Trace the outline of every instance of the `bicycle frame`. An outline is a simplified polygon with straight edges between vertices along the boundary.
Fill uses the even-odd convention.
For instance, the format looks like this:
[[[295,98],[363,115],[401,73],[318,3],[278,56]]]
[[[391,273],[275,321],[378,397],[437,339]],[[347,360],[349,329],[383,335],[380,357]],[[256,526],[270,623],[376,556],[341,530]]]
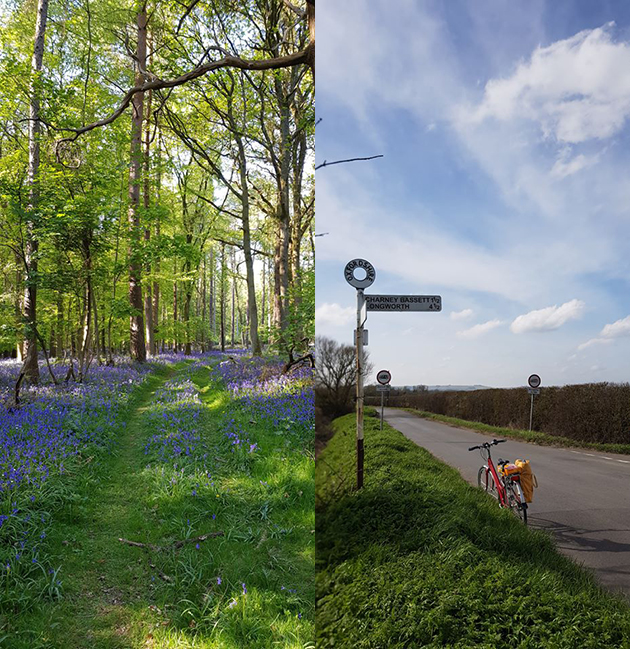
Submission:
[[[503,479],[499,476],[491,457],[490,449],[482,449],[487,452],[487,458],[485,458],[487,465],[486,470],[489,470],[492,475],[495,485],[497,489],[498,499],[501,505],[504,507],[508,507],[506,490]],[[487,479],[487,473],[486,475],[486,481]]]

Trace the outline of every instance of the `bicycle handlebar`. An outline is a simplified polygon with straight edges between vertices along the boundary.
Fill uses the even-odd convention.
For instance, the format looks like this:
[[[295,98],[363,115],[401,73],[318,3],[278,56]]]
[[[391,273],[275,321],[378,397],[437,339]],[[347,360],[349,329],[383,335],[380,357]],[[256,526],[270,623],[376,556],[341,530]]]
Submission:
[[[493,445],[494,445],[508,441],[506,440],[497,440],[495,439],[491,442],[486,442],[480,445],[474,446],[469,448],[468,450],[471,451],[478,449],[484,448],[488,449]]]

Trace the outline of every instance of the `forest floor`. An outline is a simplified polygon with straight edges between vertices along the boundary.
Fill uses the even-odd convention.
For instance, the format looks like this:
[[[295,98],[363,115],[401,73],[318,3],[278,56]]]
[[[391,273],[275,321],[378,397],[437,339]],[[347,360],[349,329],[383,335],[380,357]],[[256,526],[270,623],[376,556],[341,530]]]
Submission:
[[[309,426],[309,379],[302,375],[288,381],[267,365],[241,360],[221,363],[215,358],[212,366],[206,359],[159,366],[133,391],[113,445],[99,461],[67,478],[70,490],[49,521],[45,548],[52,576],[37,599],[16,605],[12,600],[7,574],[0,645],[17,649],[70,649],[166,648],[306,647],[314,636],[314,492],[311,414]]]

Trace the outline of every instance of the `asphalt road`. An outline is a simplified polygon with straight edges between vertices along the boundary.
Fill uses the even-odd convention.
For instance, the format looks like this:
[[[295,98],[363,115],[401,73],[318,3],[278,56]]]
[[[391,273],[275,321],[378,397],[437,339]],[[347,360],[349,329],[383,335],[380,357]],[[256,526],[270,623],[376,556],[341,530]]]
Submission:
[[[509,439],[505,443],[492,448],[492,459],[529,459],[539,484],[528,510],[528,520],[530,527],[545,529],[553,533],[559,549],[585,567],[591,569],[602,584],[612,590],[621,591],[630,598],[630,456],[539,446]],[[383,414],[387,422],[410,439],[450,465],[458,469],[465,479],[476,485],[478,468],[483,464],[479,451],[468,452],[468,447],[492,440],[489,436],[420,418],[409,413],[386,407]]]

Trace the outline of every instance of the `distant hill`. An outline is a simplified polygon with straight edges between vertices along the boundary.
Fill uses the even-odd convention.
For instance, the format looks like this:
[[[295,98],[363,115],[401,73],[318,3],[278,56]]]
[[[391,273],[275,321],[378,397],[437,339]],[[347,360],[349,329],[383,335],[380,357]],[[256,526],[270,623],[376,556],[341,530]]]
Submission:
[[[489,389],[489,386],[479,385],[428,385],[426,387],[428,391],[471,391],[483,389]],[[396,389],[413,390],[419,386],[400,386]]]

